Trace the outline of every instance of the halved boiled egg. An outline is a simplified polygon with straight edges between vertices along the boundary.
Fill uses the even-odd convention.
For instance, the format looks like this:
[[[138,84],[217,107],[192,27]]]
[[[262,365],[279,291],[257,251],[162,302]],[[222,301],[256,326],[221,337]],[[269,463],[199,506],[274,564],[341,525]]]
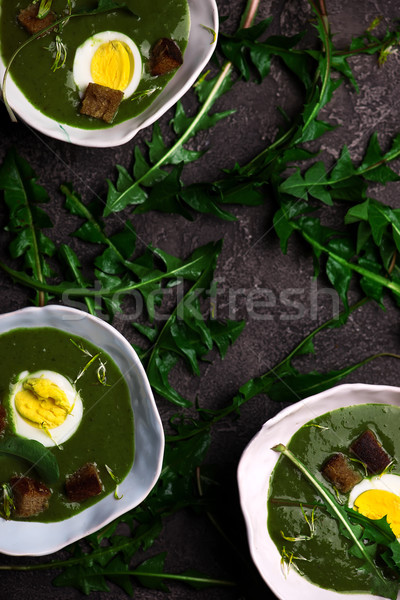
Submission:
[[[400,537],[400,476],[395,474],[385,474],[365,479],[354,487],[349,496],[349,500],[348,505],[370,519],[376,520],[386,516],[392,530],[396,537]]]
[[[139,50],[134,42],[127,36],[119,32],[111,31],[103,31],[89,38],[76,49],[73,67],[73,78],[82,96],[90,82],[122,91],[125,99],[132,95],[139,84],[142,73],[142,62]]]
[[[42,370],[32,373],[25,371],[19,374],[17,381],[11,386],[8,401],[8,413],[10,421],[15,433],[24,437],[41,442],[44,446],[48,447],[61,444],[71,437],[78,427],[81,421],[83,413],[83,406],[79,393],[66,377],[56,372],[48,370]]]

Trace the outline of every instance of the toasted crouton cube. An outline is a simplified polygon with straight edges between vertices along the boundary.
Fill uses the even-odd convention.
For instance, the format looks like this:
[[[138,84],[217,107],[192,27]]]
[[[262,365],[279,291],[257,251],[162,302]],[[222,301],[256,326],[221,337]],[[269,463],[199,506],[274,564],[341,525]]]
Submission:
[[[24,477],[14,476],[10,480],[15,508],[14,516],[21,517],[28,517],[36,515],[42,512],[48,508],[48,504],[51,494],[51,490],[44,484],[29,477],[23,476]]]
[[[104,120],[108,123],[112,122],[123,98],[123,92],[97,84],[91,82],[89,83],[84,95],[80,112],[85,115]]]
[[[39,10],[40,4],[39,2],[35,3],[29,4],[27,8],[21,10],[17,18],[19,22],[26,30],[26,31],[32,35],[34,35],[51,25],[55,21],[56,15],[51,10],[44,18],[40,19],[37,16]]]
[[[341,453],[336,453],[329,458],[324,464],[321,470],[323,475],[332,485],[336,487],[339,492],[346,494],[352,490],[354,486],[362,480],[362,476],[350,463],[348,458]]]
[[[94,463],[87,463],[71,475],[67,476],[65,487],[67,496],[71,502],[81,502],[99,494],[104,490],[102,484],[97,467]]]
[[[183,59],[181,51],[178,45],[172,40],[168,38],[162,38],[156,42],[156,43],[152,49],[150,59],[150,72],[152,76],[156,76],[170,73],[182,65]]]
[[[351,444],[350,449],[355,456],[367,466],[369,473],[374,474],[382,472],[391,462],[391,458],[382,447],[381,443],[377,439],[375,435],[371,430],[368,429]]]

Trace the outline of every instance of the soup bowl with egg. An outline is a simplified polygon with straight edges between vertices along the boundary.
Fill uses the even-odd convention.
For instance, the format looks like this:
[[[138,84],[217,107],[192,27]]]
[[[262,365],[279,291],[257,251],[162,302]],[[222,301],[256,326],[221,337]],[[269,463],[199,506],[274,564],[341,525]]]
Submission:
[[[238,481],[241,505],[246,524],[252,557],[264,580],[280,600],[334,600],[355,595],[362,600],[374,597],[398,597],[399,582],[394,569],[390,570],[381,557],[381,548],[374,543],[363,541],[364,537],[380,535],[380,544],[388,543],[397,555],[400,536],[400,439],[398,435],[400,424],[400,388],[359,384],[339,386],[290,406],[268,421],[245,449],[238,467]],[[363,545],[367,544],[371,562],[368,568],[362,554],[355,550],[355,543],[337,513],[345,514]]]
[[[0,354],[2,365],[0,417],[0,490],[2,494],[0,528],[0,552],[13,555],[38,555],[49,554],[82,537],[93,532],[137,505],[147,496],[159,477],[164,449],[164,436],[161,422],[145,372],[133,348],[116,329],[99,319],[73,308],[52,305],[41,308],[27,308],[0,316]]]
[[[194,83],[214,51],[218,26],[218,15],[215,0],[131,0],[122,3],[93,0],[59,0],[30,2],[26,0],[13,3],[0,0],[0,75],[4,97],[12,112],[29,126],[54,138],[80,145],[98,147],[111,147],[127,142],[141,129],[151,124],[173,105]]]

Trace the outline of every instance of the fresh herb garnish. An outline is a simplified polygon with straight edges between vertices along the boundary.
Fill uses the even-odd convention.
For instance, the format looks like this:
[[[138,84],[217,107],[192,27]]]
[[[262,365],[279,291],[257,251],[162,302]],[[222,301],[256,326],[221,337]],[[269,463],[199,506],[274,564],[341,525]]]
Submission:
[[[70,337],[70,342],[75,346],[84,354],[87,356],[91,357],[93,356],[91,352],[86,348],[85,348],[81,342],[76,342],[72,339]]]
[[[105,465],[105,467],[108,473],[112,479],[116,484],[115,490],[114,493],[114,497],[117,501],[118,500],[122,499],[123,495],[119,495],[119,492],[118,485],[120,482],[118,478],[115,475],[111,468],[107,465]]]
[[[51,9],[52,1],[53,0],[40,0],[39,9],[38,8],[37,18],[42,19],[46,17],[49,13]]]
[[[7,483],[3,483],[1,487],[3,496],[1,509],[0,512],[2,518],[9,519],[12,512],[15,507],[13,497],[11,486]]]
[[[303,504],[300,503],[301,511],[306,523],[308,526],[310,531],[309,535],[301,535],[294,537],[289,536],[285,535],[283,531],[281,531],[282,538],[286,540],[291,542],[304,541],[308,541],[314,538],[315,532],[315,512],[316,508],[315,505],[312,509],[310,518],[309,518],[304,509]]]
[[[63,67],[66,61],[67,55],[67,47],[62,41],[61,37],[58,35],[56,35],[55,40],[49,47],[52,52],[55,51],[55,56],[53,64],[51,68],[53,72]]]
[[[301,569],[297,563],[298,560],[303,561],[308,560],[301,556],[297,556],[292,552],[288,552],[284,545],[281,554],[281,560],[280,562],[281,566],[281,570],[284,577],[287,578],[291,568],[294,567],[302,575]]]
[[[217,33],[211,28],[207,26],[202,24],[201,26],[205,29],[210,33],[212,37],[212,41],[209,43],[211,44],[215,43],[217,39]]]
[[[99,367],[98,367],[96,372],[99,383],[104,386],[108,386],[107,382],[106,369],[106,363],[107,362],[103,363],[100,358],[99,359]]]
[[[74,381],[74,385],[76,384],[78,380],[82,377],[91,365],[100,357],[100,353],[98,353],[92,357],[79,372]]]
[[[159,88],[155,87],[152,87],[154,88],[151,88],[135,92],[131,95],[130,100],[140,100],[144,98],[146,98],[151,95]]]

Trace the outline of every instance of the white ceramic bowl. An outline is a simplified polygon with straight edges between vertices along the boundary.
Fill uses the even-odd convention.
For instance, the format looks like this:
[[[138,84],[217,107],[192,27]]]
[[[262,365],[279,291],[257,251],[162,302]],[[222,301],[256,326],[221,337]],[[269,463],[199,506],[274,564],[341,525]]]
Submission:
[[[10,78],[7,82],[7,96],[10,106],[17,115],[31,127],[53,138],[79,145],[90,147],[112,147],[128,142],[142,129],[155,122],[188,91],[210,59],[215,47],[211,34],[206,28],[207,26],[217,32],[219,26],[218,13],[215,0],[188,0],[191,24],[188,42],[184,57],[184,62],[164,89],[149,107],[139,115],[107,129],[92,130],[82,129],[61,124],[47,117],[33,106],[26,98]],[[5,66],[0,57],[0,82],[4,79]]]
[[[124,496],[117,502],[112,493],[95,504],[70,518],[63,521],[52,523],[23,522],[0,519],[0,552],[11,555],[42,555],[51,553],[97,530],[124,513],[132,509],[145,499],[157,481],[161,470],[164,447],[164,435],[161,422],[147,377],[138,357],[130,344],[116,329],[98,318],[73,308],[55,305],[50,305],[42,308],[30,307],[0,316],[0,334],[17,328],[52,327],[83,337],[102,349],[112,357],[125,378],[129,389],[134,414],[135,446],[134,462],[131,470],[119,486],[119,492]]]
[[[377,386],[362,384],[348,384],[339,386],[299,402],[283,410],[276,416],[265,423],[260,431],[247,446],[241,458],[238,469],[238,481],[241,505],[246,524],[250,551],[254,561],[261,575],[276,596],[281,600],[341,600],[345,598],[361,600],[379,600],[380,597],[366,594],[344,594],[324,589],[314,585],[298,574],[295,569],[290,569],[288,576],[284,577],[281,570],[281,556],[269,535],[267,525],[267,501],[270,476],[279,457],[271,448],[279,443],[287,444],[295,432],[307,422],[327,412],[347,406],[370,403],[400,406],[400,388],[387,386]]]

